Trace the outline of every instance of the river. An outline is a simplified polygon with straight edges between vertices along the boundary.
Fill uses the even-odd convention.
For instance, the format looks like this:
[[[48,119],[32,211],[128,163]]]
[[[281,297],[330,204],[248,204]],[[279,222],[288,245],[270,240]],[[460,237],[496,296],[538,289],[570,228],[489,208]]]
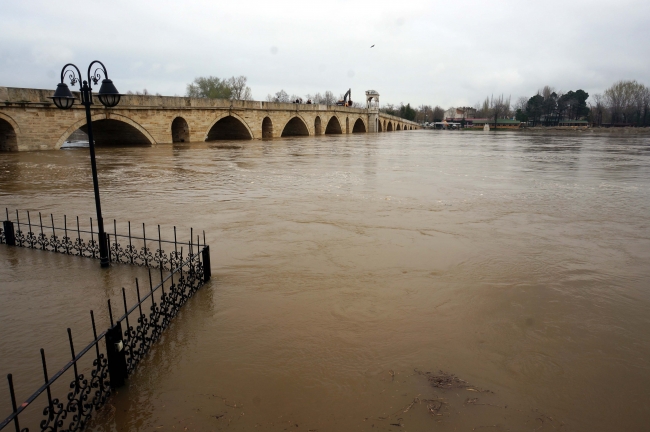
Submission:
[[[564,135],[428,131],[387,133],[97,149],[104,218],[205,230],[212,253],[212,280],[184,307],[159,344],[93,423],[91,430],[287,430],[294,431],[389,430],[569,430],[573,431],[648,430],[650,409],[650,138],[587,133]],[[90,338],[88,309],[102,310],[107,298],[119,299],[122,285],[132,291],[134,277],[143,277],[145,270],[121,265],[103,271],[95,261],[1,246],[0,374],[15,373],[20,401],[42,383],[38,348],[45,347],[52,371],[69,359],[65,327],[72,327],[83,341]],[[0,154],[0,206],[87,217],[95,213],[87,149]],[[0,387],[0,418],[11,411],[5,384]]]

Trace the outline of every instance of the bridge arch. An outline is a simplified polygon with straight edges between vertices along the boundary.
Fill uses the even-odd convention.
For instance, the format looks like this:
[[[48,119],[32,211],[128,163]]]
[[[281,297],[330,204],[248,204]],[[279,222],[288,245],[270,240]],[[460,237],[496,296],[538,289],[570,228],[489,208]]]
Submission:
[[[172,122],[171,127],[172,141],[173,143],[180,142],[190,142],[190,131],[189,126],[187,122],[184,118],[180,116],[175,118]]]
[[[322,124],[320,116],[316,116],[314,123],[314,131],[315,135],[321,135],[322,133]]]
[[[1,113],[0,114],[0,152],[7,151],[18,151],[18,137],[20,130],[16,122],[10,117]]]
[[[341,125],[338,118],[336,116],[332,116],[328,122],[328,123],[325,130],[325,134],[342,134],[342,130]]]
[[[393,126],[391,121],[388,121],[387,130],[386,128],[387,132],[389,132],[393,131]]]
[[[365,123],[362,118],[358,118],[355,122],[353,126],[352,133],[363,133],[367,132],[366,126]]]
[[[273,138],[273,123],[271,119],[268,116],[263,119],[262,124],[262,138],[265,139],[269,139]]]
[[[349,117],[346,117],[346,129],[345,133],[347,134],[351,133],[350,132]]]
[[[253,139],[254,136],[250,128],[240,116],[234,113],[224,113],[215,119],[207,130],[204,141],[225,140],[248,140]]]
[[[383,132],[382,122],[379,118],[377,121],[377,132]]]
[[[396,131],[400,131],[401,130],[399,122],[396,127]]]
[[[294,116],[288,121],[284,127],[281,135],[282,137],[293,136],[309,136],[309,130],[304,120],[299,116]]]
[[[104,145],[118,144],[139,145],[157,145],[156,141],[148,131],[139,124],[126,116],[112,113],[103,113],[91,116],[91,120],[93,127],[93,133],[95,144],[99,146]],[[58,140],[54,147],[56,149],[60,149],[64,142],[69,138],[71,134],[80,129],[87,133],[86,117],[84,117],[70,126]]]

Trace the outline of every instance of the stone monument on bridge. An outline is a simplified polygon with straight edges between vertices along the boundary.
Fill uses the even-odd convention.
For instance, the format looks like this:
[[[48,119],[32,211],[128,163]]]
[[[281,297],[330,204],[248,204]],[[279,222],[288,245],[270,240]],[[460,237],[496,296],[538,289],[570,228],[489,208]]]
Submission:
[[[369,131],[374,133],[382,131],[379,116],[379,93],[375,90],[368,90],[365,92],[366,96],[367,107],[368,113]]]

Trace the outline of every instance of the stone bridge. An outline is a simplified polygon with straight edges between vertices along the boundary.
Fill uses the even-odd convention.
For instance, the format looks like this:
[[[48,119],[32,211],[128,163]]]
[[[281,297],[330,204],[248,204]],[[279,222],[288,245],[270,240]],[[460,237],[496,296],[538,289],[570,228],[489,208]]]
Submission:
[[[267,139],[290,136],[309,136],[327,134],[371,133],[411,130],[420,128],[417,123],[379,112],[376,108],[364,109],[351,108],[333,105],[278,103],[251,101],[237,101],[180,97],[125,95],[117,107],[106,109],[97,101],[91,111],[96,145],[122,144],[153,145],[180,142],[198,142],[218,140],[236,140]],[[85,108],[78,104],[68,110],[57,109],[48,97],[53,95],[53,90],[47,90],[0,87],[0,151],[18,151],[59,149],[75,131],[86,128]]]

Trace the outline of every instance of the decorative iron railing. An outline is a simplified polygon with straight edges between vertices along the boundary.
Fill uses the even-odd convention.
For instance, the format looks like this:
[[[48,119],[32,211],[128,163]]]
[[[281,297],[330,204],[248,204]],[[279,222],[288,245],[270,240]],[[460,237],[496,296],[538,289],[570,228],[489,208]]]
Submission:
[[[56,227],[54,217],[51,213],[43,224],[43,215],[39,212],[37,221],[32,222],[32,216],[28,210],[23,213],[22,219],[19,211],[15,210],[15,220],[6,208],[6,219],[0,228],[0,243],[76,256],[99,259],[100,255],[98,238],[99,234],[95,229],[92,218],[89,218],[89,227],[81,228],[78,216],[70,227],[67,216],[63,215],[63,226]],[[198,235],[194,239],[194,230],[190,229],[189,241],[185,243],[177,242],[176,226],[173,230],[174,240],[162,240],[160,225],[157,226],[157,238],[148,238],[146,234],[146,225],[142,223],[142,236],[133,234],[130,220],[128,224],[127,233],[119,232],[117,221],[113,220],[112,233],[107,225],[106,232],[109,248],[109,262],[127,264],[170,270],[177,268],[181,261],[179,249],[181,245],[187,245],[191,248],[199,248],[201,239]],[[205,235],[203,231],[203,246],[205,246]],[[170,248],[168,252],[163,248]]]
[[[67,329],[71,355],[71,360],[53,376],[49,377],[44,350],[40,349],[44,379],[44,384],[21,404],[17,404],[12,374],[7,375],[13,413],[0,423],[0,430],[12,424],[17,432],[30,432],[30,427],[44,431],[81,431],[87,426],[93,413],[103,407],[107,402],[113,389],[121,386],[130,374],[134,372],[140,362],[190,297],[210,278],[209,246],[189,243],[187,256],[183,256],[183,247],[178,252],[178,265],[166,274],[163,265],[172,264],[177,261],[159,262],[161,282],[154,287],[149,269],[149,291],[142,296],[138,279],[134,282],[138,303],[128,308],[126,290],[122,288],[124,314],[113,322],[113,307],[108,299],[108,314],[110,318],[110,327],[98,335],[93,311],[90,311],[94,340],[79,352],[75,351],[71,330]],[[65,398],[54,397],[54,391],[64,391],[65,377],[71,374],[75,377],[69,384]],[[21,419],[26,423],[36,424],[39,426],[21,427]],[[42,400],[43,410],[39,409],[37,401]],[[32,238],[31,228],[25,238]]]

